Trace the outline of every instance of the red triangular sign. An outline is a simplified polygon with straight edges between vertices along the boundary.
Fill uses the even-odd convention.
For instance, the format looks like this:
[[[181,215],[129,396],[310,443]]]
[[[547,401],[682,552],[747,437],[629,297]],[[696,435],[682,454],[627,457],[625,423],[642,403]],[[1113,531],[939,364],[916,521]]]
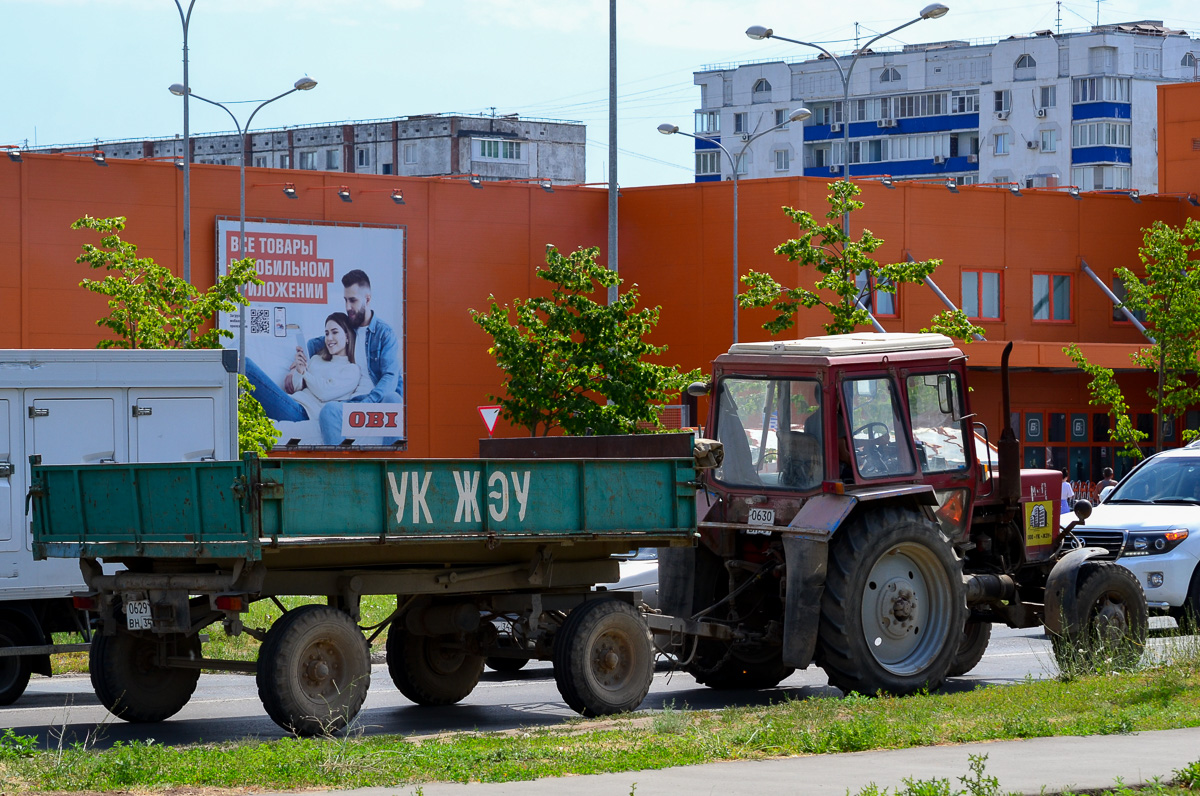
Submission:
[[[489,437],[493,432],[500,413],[501,406],[479,406],[478,410],[488,430]]]

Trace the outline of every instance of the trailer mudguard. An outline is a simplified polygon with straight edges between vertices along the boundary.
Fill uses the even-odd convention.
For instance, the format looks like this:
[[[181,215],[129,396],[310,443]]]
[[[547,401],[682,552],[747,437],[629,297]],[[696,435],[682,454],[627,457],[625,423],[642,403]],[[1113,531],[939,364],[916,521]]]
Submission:
[[[820,608],[827,572],[829,539],[859,501],[856,496],[822,493],[807,500],[782,535],[786,565],[784,625],[782,658],[787,666],[804,669],[812,662],[816,644],[820,615]]]
[[[658,552],[659,582],[659,607],[665,615],[687,618],[692,616],[697,610],[693,607],[695,586],[696,550],[694,546],[677,548],[660,548]]]
[[[1076,596],[1079,573],[1082,567],[1091,558],[1105,554],[1109,551],[1099,547],[1087,547],[1073,550],[1061,558],[1055,565],[1047,579],[1045,589],[1043,624],[1052,635],[1068,635],[1078,633],[1078,628],[1073,626],[1063,627],[1063,618],[1077,616]]]

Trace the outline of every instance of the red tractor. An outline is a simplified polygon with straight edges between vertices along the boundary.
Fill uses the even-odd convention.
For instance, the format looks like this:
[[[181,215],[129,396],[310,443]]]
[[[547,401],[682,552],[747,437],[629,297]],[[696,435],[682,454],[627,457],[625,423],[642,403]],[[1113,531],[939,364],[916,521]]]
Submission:
[[[699,544],[660,551],[660,614],[647,617],[662,647],[670,649],[699,681],[715,688],[766,688],[815,661],[843,692],[908,694],[970,671],[984,654],[994,622],[1020,628],[1046,624],[1061,662],[1097,640],[1117,643],[1125,663],[1136,662],[1147,634],[1147,607],[1140,586],[1128,571],[1105,558],[1109,550],[1083,547],[1059,527],[1061,475],[1053,470],[1019,470],[1019,444],[1007,426],[994,450],[985,427],[972,419],[966,357],[946,336],[926,334],[854,334],[736,345],[715,361],[711,382],[692,385],[689,394],[710,396],[707,432],[721,443],[724,459],[701,478]],[[1008,419],[1007,364],[1011,343],[1003,355],[1004,418]],[[1077,512],[1084,518],[1091,507],[1082,501]]]

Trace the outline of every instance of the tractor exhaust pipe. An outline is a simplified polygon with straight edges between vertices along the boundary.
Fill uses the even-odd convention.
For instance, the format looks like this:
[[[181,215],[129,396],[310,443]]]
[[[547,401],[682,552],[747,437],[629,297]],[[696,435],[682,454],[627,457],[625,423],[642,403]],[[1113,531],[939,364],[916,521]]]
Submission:
[[[1003,429],[998,445],[999,496],[1008,504],[1014,506],[1019,503],[1021,490],[1021,468],[1020,445],[1014,429],[1011,425],[1009,359],[1014,344],[1010,340],[1002,353],[1001,365]]]

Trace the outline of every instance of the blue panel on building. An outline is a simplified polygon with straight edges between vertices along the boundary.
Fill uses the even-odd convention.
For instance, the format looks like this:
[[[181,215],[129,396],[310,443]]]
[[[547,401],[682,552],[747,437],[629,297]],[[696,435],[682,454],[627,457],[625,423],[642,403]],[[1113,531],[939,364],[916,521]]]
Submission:
[[[1072,119],[1076,121],[1091,119],[1111,118],[1124,119],[1131,119],[1131,104],[1127,103],[1105,102],[1093,102],[1091,103],[1083,103],[1074,105],[1072,109]]]
[[[978,172],[978,163],[968,163],[966,156],[946,158],[945,163],[937,164],[931,159],[924,159],[864,164],[851,164],[851,176],[872,176],[889,175],[897,177],[926,176],[936,176],[950,172]],[[809,176],[821,176],[826,169],[815,169],[805,173]]]
[[[721,141],[719,137],[708,138],[698,137],[695,140],[695,148],[697,151],[701,150],[718,149],[717,142]]]
[[[695,178],[695,182],[699,183],[704,182],[708,182],[721,181],[721,175],[697,175]]]
[[[1131,148],[1104,146],[1093,146],[1089,147],[1072,148],[1071,164],[1106,163],[1114,163],[1131,164]]]
[[[851,138],[878,137],[887,135],[914,134],[960,130],[974,130],[979,128],[979,113],[897,119],[895,127],[881,128],[876,121],[852,123],[849,130]],[[837,140],[843,137],[843,131],[831,132],[831,125],[812,125],[804,127],[804,139],[806,143],[825,140]]]

